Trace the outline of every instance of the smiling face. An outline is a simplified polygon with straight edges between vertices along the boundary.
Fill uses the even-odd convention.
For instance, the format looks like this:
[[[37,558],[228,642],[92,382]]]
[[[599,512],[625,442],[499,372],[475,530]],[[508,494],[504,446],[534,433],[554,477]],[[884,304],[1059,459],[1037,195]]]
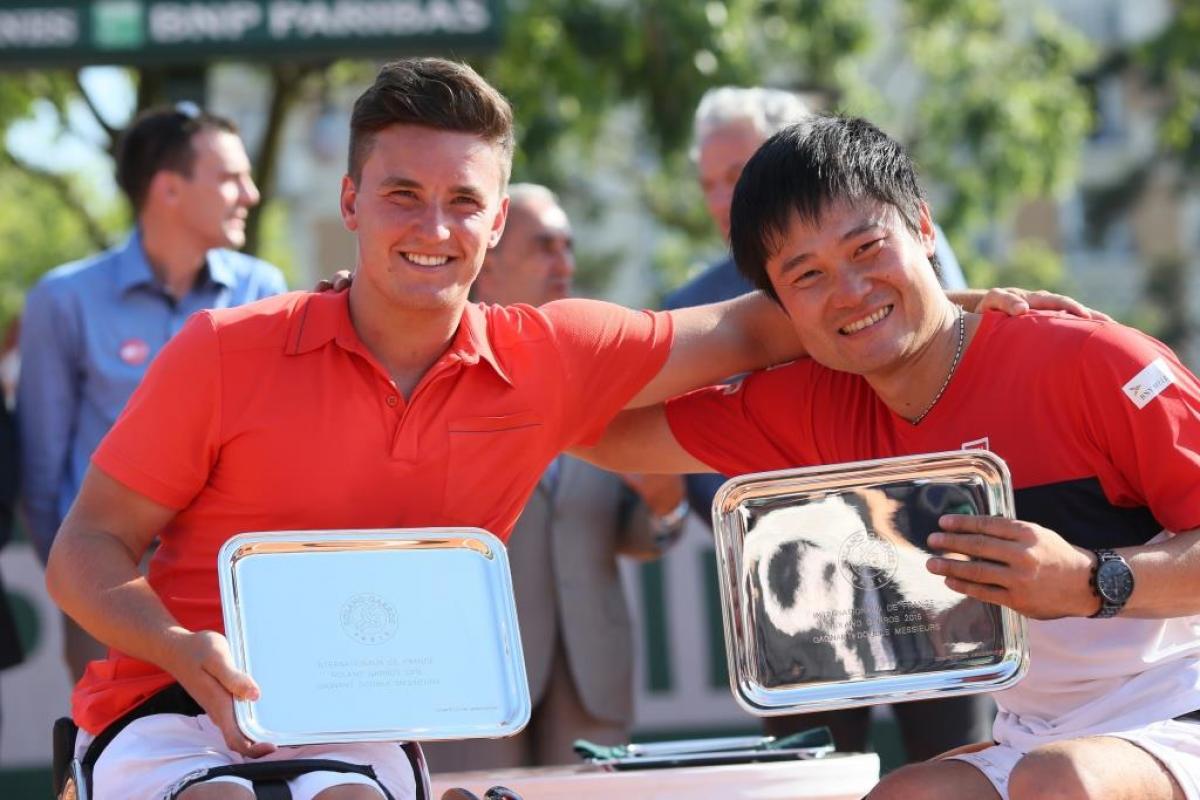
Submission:
[[[159,174],[169,183],[167,196],[176,211],[181,235],[193,238],[202,249],[229,247],[240,248],[245,244],[245,225],[249,209],[259,202],[259,193],[251,177],[250,162],[241,139],[235,134],[221,129],[207,128],[193,134],[191,141],[194,158],[189,175],[166,171]]]
[[[728,239],[730,224],[730,206],[734,189],[744,166],[766,138],[748,119],[728,123],[714,129],[703,138],[698,147],[697,166],[701,186],[710,215],[720,230],[723,238]]]
[[[393,125],[375,134],[357,185],[348,175],[342,179],[341,210],[345,226],[357,235],[358,259],[355,286],[380,297],[384,303],[410,310],[459,310],[467,301],[468,291],[478,273],[487,249],[495,245],[504,227],[507,199],[502,195],[503,171],[501,154],[495,146],[476,135],[411,125]]]
[[[767,259],[766,271],[810,356],[830,368],[862,375],[872,382],[898,376],[922,354],[953,312],[929,262],[935,240],[927,207],[922,204],[919,231],[910,231],[894,207],[871,201],[852,202],[830,202],[814,225],[794,214],[777,250]]]

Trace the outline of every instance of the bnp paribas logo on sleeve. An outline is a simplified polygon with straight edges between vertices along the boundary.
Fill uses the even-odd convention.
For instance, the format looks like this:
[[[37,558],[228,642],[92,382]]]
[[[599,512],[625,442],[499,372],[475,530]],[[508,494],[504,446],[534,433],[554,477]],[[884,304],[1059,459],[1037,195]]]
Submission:
[[[1170,368],[1162,358],[1157,358],[1142,370],[1123,386],[1123,391],[1139,409],[1145,408],[1148,404],[1166,388],[1174,382],[1174,377]]]
[[[143,3],[139,0],[97,0],[92,6],[92,35],[94,46],[104,50],[131,50],[141,48],[146,41]]]

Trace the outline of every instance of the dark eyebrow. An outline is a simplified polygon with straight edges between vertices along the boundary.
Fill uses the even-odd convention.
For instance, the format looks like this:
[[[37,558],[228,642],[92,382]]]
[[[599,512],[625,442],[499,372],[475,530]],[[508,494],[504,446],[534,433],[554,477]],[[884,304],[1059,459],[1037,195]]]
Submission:
[[[790,272],[798,267],[809,258],[807,253],[802,253],[790,258],[781,265],[780,270],[780,277],[786,276]]]
[[[880,220],[867,220],[843,234],[840,241],[845,242],[859,236],[874,228],[882,227],[884,223]]]
[[[389,176],[380,181],[380,186],[384,188],[419,188],[420,184],[416,181],[398,176]]]
[[[844,243],[861,235],[874,228],[882,227],[883,221],[876,219],[864,221],[842,235],[840,241]],[[801,265],[808,259],[810,253],[800,253],[790,258],[780,266],[780,276],[782,277]]]
[[[484,194],[474,187],[465,185],[461,185],[452,188],[452,193],[458,195],[465,195],[481,203],[484,201]]]
[[[386,189],[418,189],[423,186],[417,181],[399,176],[389,176],[380,181],[381,188]],[[474,187],[467,185],[460,185],[451,188],[451,193],[458,195],[467,195],[474,199],[482,201],[482,193]]]
[[[544,245],[551,244],[559,240],[564,240],[569,247],[573,245],[573,237],[571,234],[551,233],[541,233],[534,238],[539,244]]]

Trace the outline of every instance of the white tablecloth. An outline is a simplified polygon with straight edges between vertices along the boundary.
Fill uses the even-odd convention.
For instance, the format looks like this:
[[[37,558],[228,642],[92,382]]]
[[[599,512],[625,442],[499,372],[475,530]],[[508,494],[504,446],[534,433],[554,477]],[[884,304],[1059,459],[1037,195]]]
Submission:
[[[821,759],[763,763],[614,772],[605,772],[589,766],[555,767],[437,774],[433,775],[433,798],[437,800],[446,789],[454,787],[466,788],[480,796],[492,785],[505,785],[528,800],[723,800],[742,798],[749,800],[860,800],[879,780],[879,760],[876,754],[839,754]]]

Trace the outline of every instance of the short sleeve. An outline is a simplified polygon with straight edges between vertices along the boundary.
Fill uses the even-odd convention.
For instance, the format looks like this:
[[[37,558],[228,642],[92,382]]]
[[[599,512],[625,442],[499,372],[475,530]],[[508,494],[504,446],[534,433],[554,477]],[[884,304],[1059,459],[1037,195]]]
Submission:
[[[1113,324],[1100,326],[1087,340],[1078,363],[1079,389],[1073,393],[1081,399],[1087,430],[1112,463],[1098,471],[1109,500],[1121,506],[1146,505],[1160,523],[1175,532],[1200,528],[1200,383],[1167,346],[1139,332]]]
[[[567,446],[594,443],[612,418],[661,370],[669,355],[673,334],[671,318],[667,312],[635,311],[614,304],[589,300],[564,300],[550,303],[540,308],[549,325],[550,334],[565,377],[564,402],[560,410]]]
[[[147,373],[117,421],[93,454],[93,463],[112,478],[161,505],[178,510],[185,508],[205,485],[220,450],[221,388],[218,337],[210,313],[200,312],[192,316],[152,362]]]
[[[783,469],[814,462],[817,444],[813,441],[809,399],[805,397],[807,384],[793,364],[775,370],[752,373],[736,383],[704,388],[671,400],[666,404],[666,417],[674,437],[684,449],[717,472],[728,475]],[[793,409],[785,415],[782,409]]]

